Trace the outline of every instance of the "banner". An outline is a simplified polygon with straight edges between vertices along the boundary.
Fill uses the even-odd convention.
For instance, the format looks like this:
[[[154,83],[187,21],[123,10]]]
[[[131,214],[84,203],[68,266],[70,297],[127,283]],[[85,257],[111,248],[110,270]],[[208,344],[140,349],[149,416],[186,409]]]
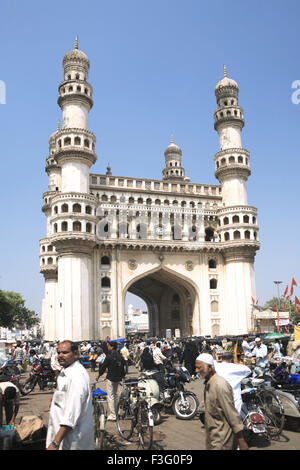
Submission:
[[[294,326],[294,340],[296,341],[300,341],[300,326]]]

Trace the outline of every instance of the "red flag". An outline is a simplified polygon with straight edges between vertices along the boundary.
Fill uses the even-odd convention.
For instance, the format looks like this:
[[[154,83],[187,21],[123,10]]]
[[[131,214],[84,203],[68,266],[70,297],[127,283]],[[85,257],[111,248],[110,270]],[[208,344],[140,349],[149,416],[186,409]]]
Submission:
[[[279,333],[279,311],[277,306],[277,330]]]
[[[292,278],[291,288],[290,293],[291,297],[293,294],[293,287],[296,286],[297,288],[297,284],[294,278]]]
[[[253,305],[254,303],[255,305],[255,299],[252,297],[251,297]]]
[[[295,297],[295,312],[298,313],[298,310],[297,305],[300,305],[300,302],[298,298],[297,297],[296,295]]]
[[[288,285],[287,285],[283,295],[285,297],[287,295],[288,291]]]

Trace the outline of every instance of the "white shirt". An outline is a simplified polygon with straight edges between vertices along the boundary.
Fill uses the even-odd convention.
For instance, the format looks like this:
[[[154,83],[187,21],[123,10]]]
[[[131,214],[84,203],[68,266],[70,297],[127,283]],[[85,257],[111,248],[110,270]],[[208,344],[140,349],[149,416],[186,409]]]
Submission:
[[[217,374],[224,378],[231,386],[233,390],[234,399],[234,403],[236,410],[240,413],[242,408],[241,385],[242,380],[250,374],[251,374],[250,368],[244,365],[240,364],[231,363],[223,362],[218,362],[214,361],[214,366]]]
[[[242,345],[243,350],[245,357],[250,356],[251,353],[254,345],[253,341],[252,343],[249,343],[245,340],[243,340]]]
[[[166,358],[161,351],[159,347],[156,346],[153,350],[153,359],[155,364],[163,364],[163,362]]]
[[[49,421],[47,434],[46,447],[48,447],[56,435],[61,425],[64,425],[72,428],[63,440],[60,446],[60,450],[94,450],[94,432],[93,421],[92,396],[89,376],[84,367],[77,360],[67,368],[63,368],[58,377],[57,382],[57,388],[53,396],[50,411]]]
[[[268,366],[269,363],[268,358],[268,353],[267,346],[263,344],[261,344],[260,347],[256,346],[255,347],[252,352],[251,355],[256,357],[256,365],[259,366],[264,367]]]

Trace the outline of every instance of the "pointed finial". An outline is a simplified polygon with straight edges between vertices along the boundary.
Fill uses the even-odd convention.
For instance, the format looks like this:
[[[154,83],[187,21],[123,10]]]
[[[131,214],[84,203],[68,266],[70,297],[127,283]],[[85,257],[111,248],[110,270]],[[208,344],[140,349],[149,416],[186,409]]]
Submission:
[[[78,49],[78,36],[76,36],[75,40],[75,44],[74,49]]]
[[[171,144],[174,144],[174,137],[172,133],[171,138]]]
[[[60,130],[60,123],[58,119],[57,128],[57,132],[61,131]]]
[[[225,64],[224,66],[224,78],[228,77],[227,76],[227,69]]]

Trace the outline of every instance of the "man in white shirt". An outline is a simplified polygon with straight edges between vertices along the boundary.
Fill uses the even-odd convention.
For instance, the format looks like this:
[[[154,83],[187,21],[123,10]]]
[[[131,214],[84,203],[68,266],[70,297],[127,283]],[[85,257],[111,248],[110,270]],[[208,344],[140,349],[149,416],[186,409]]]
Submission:
[[[94,434],[92,404],[92,396],[89,376],[87,372],[78,360],[79,354],[77,346],[70,341],[64,341],[59,344],[57,352],[58,356],[58,362],[63,367],[57,379],[57,387],[52,400],[47,434],[46,445],[46,450],[94,450]]]
[[[256,338],[255,339],[255,346],[251,354],[251,356],[256,358],[256,365],[264,368],[269,366],[267,346],[262,343],[260,338],[258,337]]]
[[[251,355],[253,347],[254,347],[255,343],[253,342],[249,343],[249,339],[247,335],[246,334],[243,338],[242,347],[244,354],[245,357],[249,357]]]
[[[241,364],[237,364],[233,363],[233,354],[229,352],[224,352],[222,356],[222,362],[214,361],[214,367],[218,375],[224,378],[231,386],[233,390],[234,402],[235,407],[239,414],[240,414],[242,406],[241,385],[242,380],[246,377],[251,374],[251,369],[246,366]]]
[[[164,372],[164,369],[163,364],[165,360],[169,360],[161,351],[161,343],[159,342],[157,342],[155,347],[153,350],[153,357],[154,363],[156,367],[160,372]]]

